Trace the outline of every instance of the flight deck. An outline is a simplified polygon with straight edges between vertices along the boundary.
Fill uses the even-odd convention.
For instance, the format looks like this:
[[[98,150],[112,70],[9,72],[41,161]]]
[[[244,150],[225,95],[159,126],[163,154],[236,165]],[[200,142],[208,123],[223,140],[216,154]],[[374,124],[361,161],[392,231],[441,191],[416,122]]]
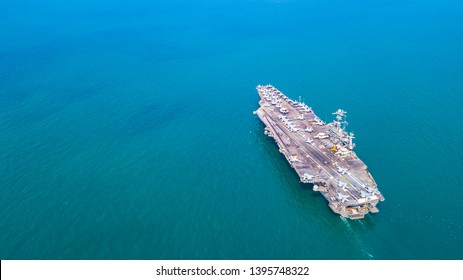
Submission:
[[[260,108],[254,112],[266,126],[264,133],[275,140],[281,152],[299,176],[302,183],[313,183],[313,191],[318,191],[327,199],[329,207],[336,213],[344,217],[352,219],[359,219],[370,213],[375,213],[379,211],[376,206],[378,202],[384,199],[367,167],[357,156],[353,150],[355,146],[353,142],[354,134],[346,132],[346,112],[340,109],[333,113],[335,120],[327,124],[317,117],[311,108],[301,101],[295,101],[290,99],[272,85],[262,86],[258,85],[257,90],[261,99],[259,102]]]

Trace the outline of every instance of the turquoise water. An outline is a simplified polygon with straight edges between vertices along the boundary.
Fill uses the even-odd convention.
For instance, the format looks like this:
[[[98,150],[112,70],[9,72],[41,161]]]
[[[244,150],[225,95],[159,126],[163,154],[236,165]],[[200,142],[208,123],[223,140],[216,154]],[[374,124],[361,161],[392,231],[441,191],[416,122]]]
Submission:
[[[241,1],[98,1],[17,1],[3,0],[0,15],[0,259],[463,259],[463,141],[463,2],[448,0],[271,1],[267,0]],[[300,95],[322,119],[331,120],[333,111],[341,107],[348,111],[349,129],[356,133],[357,153],[369,167],[386,199],[379,207],[381,212],[359,221],[344,221],[331,212],[322,196],[301,184],[273,141],[263,134],[264,127],[252,112],[259,106],[255,85],[271,83],[295,100]]]

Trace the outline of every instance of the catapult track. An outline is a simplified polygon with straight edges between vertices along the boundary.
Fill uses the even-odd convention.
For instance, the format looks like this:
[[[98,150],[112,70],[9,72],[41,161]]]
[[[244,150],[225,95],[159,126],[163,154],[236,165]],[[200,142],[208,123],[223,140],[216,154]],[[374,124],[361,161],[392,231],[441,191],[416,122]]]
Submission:
[[[326,124],[318,118],[310,107],[303,103],[291,100],[273,86],[257,86],[258,93],[261,99],[259,103],[260,107],[255,113],[265,125],[265,134],[273,138],[276,142],[280,151],[299,175],[301,182],[314,184],[313,191],[319,191],[327,200],[330,208],[336,213],[346,218],[355,219],[363,218],[368,213],[375,213],[379,211],[376,206],[378,202],[385,199],[378,190],[376,182],[367,170],[367,166],[359,159],[353,150],[355,145],[352,141],[355,136],[351,133],[347,133],[344,128],[346,112],[340,109],[334,113],[336,120],[331,123]]]

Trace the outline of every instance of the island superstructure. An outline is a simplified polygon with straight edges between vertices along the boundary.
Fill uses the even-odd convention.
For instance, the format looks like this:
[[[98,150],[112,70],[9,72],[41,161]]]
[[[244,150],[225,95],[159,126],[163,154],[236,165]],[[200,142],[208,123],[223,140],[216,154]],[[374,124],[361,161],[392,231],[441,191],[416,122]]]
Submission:
[[[299,176],[302,183],[312,183],[314,191],[320,192],[327,200],[330,208],[336,213],[346,218],[355,219],[360,219],[369,213],[375,213],[379,211],[376,206],[379,201],[383,202],[384,198],[378,189],[375,181],[367,169],[366,165],[361,161],[353,150],[355,146],[353,142],[354,134],[346,131],[346,112],[340,109],[333,113],[335,120],[330,123],[325,123],[315,114],[311,108],[301,101],[295,101],[290,99],[272,85],[263,86],[260,85],[256,88],[261,99],[259,102],[260,108],[254,112],[266,126],[264,133],[274,139],[279,147],[279,151],[283,154]]]

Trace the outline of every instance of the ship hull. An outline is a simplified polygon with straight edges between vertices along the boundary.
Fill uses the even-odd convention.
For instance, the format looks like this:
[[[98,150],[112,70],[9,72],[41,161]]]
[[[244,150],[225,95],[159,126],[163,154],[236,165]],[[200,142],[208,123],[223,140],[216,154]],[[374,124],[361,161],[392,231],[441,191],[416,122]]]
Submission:
[[[358,157],[352,149],[352,143],[348,141],[344,132],[335,123],[326,124],[317,117],[311,108],[304,104],[290,99],[277,89],[270,85],[257,87],[258,92],[261,99],[259,103],[260,107],[254,112],[265,125],[265,134],[274,139],[280,151],[300,178],[301,182],[314,184],[313,189],[321,193],[326,199],[331,210],[343,217],[351,219],[360,219],[370,213],[378,213],[376,205],[385,199],[377,188],[376,182],[368,171],[366,166]]]

